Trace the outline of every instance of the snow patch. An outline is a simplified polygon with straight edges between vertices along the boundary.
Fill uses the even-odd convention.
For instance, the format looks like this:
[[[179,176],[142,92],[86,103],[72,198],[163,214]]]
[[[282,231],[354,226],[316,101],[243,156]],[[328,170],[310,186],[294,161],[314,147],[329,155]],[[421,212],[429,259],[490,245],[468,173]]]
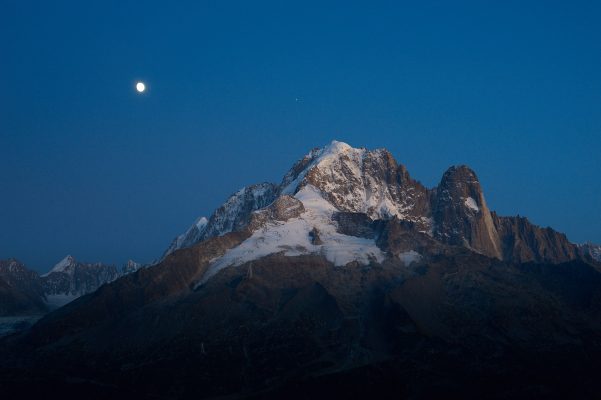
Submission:
[[[465,206],[469,208],[475,212],[479,212],[480,210],[475,200],[471,197],[467,197],[464,202]]]
[[[409,266],[411,263],[420,261],[422,258],[421,254],[413,250],[410,250],[410,251],[399,254],[399,259],[406,265],[404,266]]]

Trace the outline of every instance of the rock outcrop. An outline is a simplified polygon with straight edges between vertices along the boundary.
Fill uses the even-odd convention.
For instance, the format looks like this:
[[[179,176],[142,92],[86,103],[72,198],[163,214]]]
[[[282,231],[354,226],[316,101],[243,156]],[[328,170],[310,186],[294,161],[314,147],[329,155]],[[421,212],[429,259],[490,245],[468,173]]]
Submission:
[[[260,210],[253,212],[250,217],[249,228],[252,231],[256,230],[263,226],[268,222],[275,221],[285,222],[292,218],[299,217],[305,210],[302,202],[291,196],[287,195],[283,195],[279,197],[272,203],[268,206]]]
[[[582,258],[582,254],[579,250],[577,245],[570,243],[565,234],[556,231],[549,227],[543,228],[530,223],[526,217],[500,217],[493,213],[493,218],[496,229],[499,235],[502,246],[502,258],[510,261],[519,263],[530,262],[549,262],[558,263],[576,259]]]
[[[474,172],[466,166],[448,168],[436,190],[433,215],[434,219],[434,238],[448,244],[464,246],[474,250],[482,254],[499,259],[503,258],[499,236],[497,232],[490,212],[486,204],[480,184]]]

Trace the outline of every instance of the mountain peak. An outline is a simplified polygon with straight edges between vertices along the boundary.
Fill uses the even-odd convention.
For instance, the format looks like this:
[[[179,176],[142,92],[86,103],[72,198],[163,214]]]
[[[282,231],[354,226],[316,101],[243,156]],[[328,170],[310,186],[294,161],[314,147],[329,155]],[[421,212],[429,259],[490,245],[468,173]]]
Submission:
[[[326,151],[330,153],[342,153],[350,150],[355,148],[344,142],[335,140],[332,140],[330,144],[324,147],[324,151]]]
[[[127,274],[132,273],[136,271],[141,268],[142,268],[142,264],[141,264],[130,259],[127,262],[123,267],[122,270],[123,274]]]
[[[481,186],[476,174],[471,168],[466,165],[459,165],[448,168],[444,174],[437,189],[437,196],[439,200],[444,203],[455,202],[463,208],[467,208],[467,210],[476,213],[487,210],[486,204]]]
[[[75,258],[70,255],[68,255],[65,257],[58,263],[52,268],[50,272],[63,272],[69,267],[75,264],[76,263]]]
[[[477,176],[473,169],[466,165],[455,165],[448,168],[443,175],[441,182],[450,181],[460,181],[470,183],[479,183]]]
[[[439,185],[436,190],[436,198],[434,210],[434,218],[438,221],[434,236],[450,244],[465,246],[489,256],[501,259],[502,255],[500,239],[490,212],[487,206],[480,183],[474,171],[466,165],[451,166],[444,174]]]

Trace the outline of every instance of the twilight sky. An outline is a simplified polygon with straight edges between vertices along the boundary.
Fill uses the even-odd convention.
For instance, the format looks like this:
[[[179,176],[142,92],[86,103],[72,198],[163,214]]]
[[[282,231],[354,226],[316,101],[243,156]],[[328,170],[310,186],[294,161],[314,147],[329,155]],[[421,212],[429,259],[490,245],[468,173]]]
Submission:
[[[0,126],[0,258],[17,257],[36,270],[45,271],[68,253],[83,261],[125,262],[128,258],[147,263],[162,253],[172,239],[201,215],[209,215],[227,196],[246,184],[279,180],[291,165],[311,149],[337,139],[358,147],[386,147],[417,178],[428,186],[436,185],[448,165],[466,163],[478,172],[490,208],[504,215],[526,215],[535,223],[565,232],[571,241],[601,241],[601,3],[573,1],[400,2],[220,1],[169,2],[161,1],[51,1],[3,0],[0,4]],[[147,92],[139,96],[133,87],[138,79],[147,83]]]

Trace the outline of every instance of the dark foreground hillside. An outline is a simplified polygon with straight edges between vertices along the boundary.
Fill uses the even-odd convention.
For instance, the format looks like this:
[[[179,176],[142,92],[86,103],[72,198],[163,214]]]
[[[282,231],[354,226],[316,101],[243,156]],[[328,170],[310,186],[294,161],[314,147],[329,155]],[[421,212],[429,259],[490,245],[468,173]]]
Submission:
[[[153,398],[211,398],[225,396],[263,398],[364,398],[376,395],[394,398],[566,398],[597,398],[601,357],[601,274],[594,266],[578,261],[556,265],[538,264],[509,265],[462,249],[452,249],[450,253],[410,267],[391,262],[338,269],[320,257],[303,256],[297,257],[270,256],[237,268],[226,269],[197,290],[177,288],[173,281],[160,282],[167,264],[121,279],[44,318],[29,333],[2,341],[2,393],[37,395],[59,391],[64,398],[83,396]],[[177,262],[202,253],[202,245],[171,257],[173,268]]]

